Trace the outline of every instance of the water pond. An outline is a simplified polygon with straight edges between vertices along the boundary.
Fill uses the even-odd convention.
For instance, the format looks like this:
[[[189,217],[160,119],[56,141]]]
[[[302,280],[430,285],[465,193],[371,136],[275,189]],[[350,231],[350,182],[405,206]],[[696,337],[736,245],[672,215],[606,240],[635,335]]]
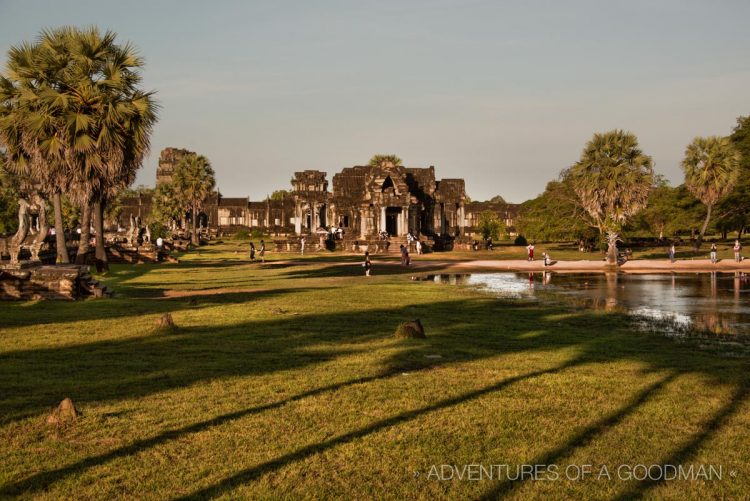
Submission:
[[[750,275],[742,273],[637,274],[611,273],[494,272],[490,273],[450,274],[418,276],[413,279],[449,284],[459,284],[473,286],[499,296],[509,298],[530,298],[538,300],[563,300],[570,301],[588,308],[624,312],[637,318],[658,322],[676,329],[727,335],[742,337],[744,341],[750,340]]]

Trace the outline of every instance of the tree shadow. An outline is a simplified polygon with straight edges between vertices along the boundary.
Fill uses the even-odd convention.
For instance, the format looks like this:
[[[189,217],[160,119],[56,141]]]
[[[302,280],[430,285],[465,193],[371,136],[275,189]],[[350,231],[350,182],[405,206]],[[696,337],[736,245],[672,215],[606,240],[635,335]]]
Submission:
[[[265,412],[290,402],[359,383],[372,382],[405,370],[416,370],[515,353],[547,352],[555,349],[577,347],[578,357],[559,366],[523,374],[416,409],[408,410],[238,472],[191,494],[190,498],[222,495],[234,486],[317,453],[430,413],[502,390],[515,383],[588,363],[633,360],[647,364],[649,370],[668,370],[669,376],[642,391],[621,409],[586,428],[562,446],[545,453],[541,460],[563,457],[612,426],[619,424],[678,373],[699,373],[711,376],[715,381],[747,384],[732,371],[722,371],[729,365],[739,366],[741,362],[709,359],[704,355],[695,356],[687,348],[660,337],[622,332],[627,316],[614,314],[604,317],[588,311],[572,311],[566,306],[550,306],[541,317],[537,309],[528,304],[483,297],[406,305],[399,308],[347,309],[334,315],[324,312],[294,316],[282,314],[270,320],[246,320],[222,326],[209,325],[180,329],[173,335],[148,334],[134,338],[100,341],[72,346],[21,350],[0,354],[0,380],[8,394],[0,402],[0,421],[4,424],[38,414],[75,389],[74,399],[82,404],[136,398],[214,378],[259,375],[310,367],[367,349],[363,344],[390,336],[393,329],[404,319],[422,318],[428,333],[428,340],[399,342],[397,351],[382,362],[376,376],[321,386],[280,402],[275,401],[221,415],[176,429],[58,468],[26,477],[0,488],[0,495],[44,489],[64,478],[96,466],[244,416]],[[241,304],[271,297],[281,297],[320,288],[285,288],[253,293],[224,294],[201,299],[199,305]],[[134,300],[137,308],[122,315],[164,312],[190,308],[190,301],[184,299]],[[80,308],[60,307],[68,322],[81,320]],[[110,317],[111,307],[83,313],[93,320]],[[441,360],[425,359],[424,354],[437,348],[451,355]],[[691,454],[709,435],[692,438],[684,454]],[[501,487],[495,495],[501,495],[513,486]],[[738,401],[747,397],[746,390],[736,396]],[[537,333],[533,338],[525,336],[531,329]],[[725,417],[715,423],[721,427]]]
[[[715,436],[730,419],[735,416],[750,395],[750,381],[736,388],[729,402],[723,406],[712,416],[710,420],[704,423],[700,432],[692,436],[678,449],[672,452],[663,460],[655,463],[661,465],[682,465],[689,461],[705,442]],[[615,500],[622,501],[641,498],[650,490],[664,483],[665,479],[651,479],[647,478],[638,482],[632,487],[619,495]]]
[[[217,483],[196,491],[186,496],[178,497],[179,500],[212,498],[219,496],[232,488],[236,485],[250,481],[269,471],[276,470],[286,465],[314,455],[336,446],[344,444],[390,427],[398,425],[426,414],[451,407],[503,389],[513,384],[544,375],[558,372],[578,364],[577,359],[552,368],[515,376],[477,390],[465,393],[455,397],[445,399],[431,405],[408,411],[383,419],[364,427],[325,441],[307,446],[285,455],[239,472]]]
[[[589,442],[608,429],[617,425],[634,412],[652,396],[676,378],[678,372],[673,372],[643,389],[626,404],[612,413],[589,425],[571,438],[565,443],[528,462],[528,464],[541,465],[549,465],[556,464],[561,459],[568,457],[576,448],[584,446]],[[514,489],[530,478],[527,477],[504,481],[479,497],[478,500],[488,500],[501,499],[507,495]]]

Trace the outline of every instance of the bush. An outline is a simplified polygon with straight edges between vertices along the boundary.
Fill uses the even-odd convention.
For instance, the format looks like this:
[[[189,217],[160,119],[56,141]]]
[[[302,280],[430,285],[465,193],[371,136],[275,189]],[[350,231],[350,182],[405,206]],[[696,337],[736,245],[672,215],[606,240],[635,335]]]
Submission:
[[[149,224],[149,228],[151,233],[151,237],[152,241],[156,241],[156,239],[160,237],[164,239],[168,238],[171,234],[168,227],[159,222],[153,222]]]
[[[527,246],[528,242],[526,238],[522,235],[518,235],[515,239],[514,241],[514,245],[521,246]]]
[[[247,240],[251,238],[250,234],[247,230],[243,229],[238,231],[234,234],[233,239],[238,240]]]

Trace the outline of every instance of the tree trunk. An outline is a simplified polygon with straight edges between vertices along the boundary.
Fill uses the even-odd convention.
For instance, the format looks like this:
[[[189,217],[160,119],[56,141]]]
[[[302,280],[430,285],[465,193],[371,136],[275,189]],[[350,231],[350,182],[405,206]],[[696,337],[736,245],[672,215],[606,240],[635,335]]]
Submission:
[[[699,250],[702,244],[705,233],[711,216],[712,210],[712,205],[707,205],[707,214],[695,244],[695,251]]]
[[[96,235],[96,243],[95,258],[97,271],[101,273],[109,270],[105,247],[104,244],[104,201],[98,200],[93,203],[93,210],[94,228]]]
[[[87,255],[90,249],[91,227],[92,211],[90,203],[85,202],[81,209],[82,218],[81,221],[81,230],[76,260],[76,264],[82,265],[86,263]]]
[[[62,218],[61,194],[59,192],[55,192],[53,196],[54,217],[55,221],[56,245],[57,256],[56,260],[58,263],[67,264],[70,262],[66,244]]]
[[[193,204],[191,213],[192,221],[192,243],[197,246],[199,245],[199,241],[197,225],[197,213],[196,206],[197,205]]]
[[[614,232],[607,232],[608,247],[607,256],[607,263],[611,265],[615,265],[618,263],[617,254],[617,246],[618,234]]]

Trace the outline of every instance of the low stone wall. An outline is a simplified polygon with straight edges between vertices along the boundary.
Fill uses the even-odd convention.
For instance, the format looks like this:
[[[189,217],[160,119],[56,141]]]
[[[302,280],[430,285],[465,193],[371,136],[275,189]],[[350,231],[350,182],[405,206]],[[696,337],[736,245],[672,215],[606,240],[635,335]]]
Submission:
[[[68,266],[51,266],[38,264],[34,265],[23,264],[16,268],[5,267],[0,270],[0,300],[21,300],[60,299],[73,300],[83,296],[86,292],[81,283],[88,278],[88,267],[72,265]]]
[[[107,259],[109,263],[121,264],[122,263],[130,264],[141,263],[154,263],[164,259],[161,252],[154,246],[132,248],[117,246],[111,246],[107,248]]]

